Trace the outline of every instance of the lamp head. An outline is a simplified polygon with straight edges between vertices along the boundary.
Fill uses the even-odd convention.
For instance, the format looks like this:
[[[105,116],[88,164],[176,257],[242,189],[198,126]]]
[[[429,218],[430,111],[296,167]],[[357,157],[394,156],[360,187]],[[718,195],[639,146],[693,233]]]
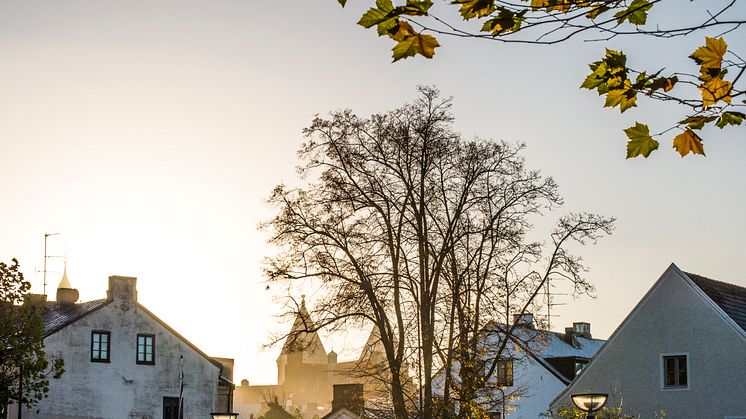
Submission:
[[[582,394],[575,394],[571,396],[572,400],[576,407],[585,412],[591,413],[600,410],[605,404],[608,398],[608,394],[594,393],[586,393]]]

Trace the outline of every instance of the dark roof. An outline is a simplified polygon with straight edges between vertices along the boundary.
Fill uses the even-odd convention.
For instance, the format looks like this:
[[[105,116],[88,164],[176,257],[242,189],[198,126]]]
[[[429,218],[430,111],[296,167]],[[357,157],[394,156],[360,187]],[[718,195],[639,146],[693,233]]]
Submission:
[[[73,304],[60,304],[53,301],[46,304],[48,309],[44,311],[42,318],[43,318],[45,330],[44,335],[45,338],[72,323],[108,304],[109,300],[105,299],[100,299],[81,303]]]
[[[746,288],[739,286],[711,279],[698,275],[690,273],[685,274],[712,300],[739,326],[746,332]]]

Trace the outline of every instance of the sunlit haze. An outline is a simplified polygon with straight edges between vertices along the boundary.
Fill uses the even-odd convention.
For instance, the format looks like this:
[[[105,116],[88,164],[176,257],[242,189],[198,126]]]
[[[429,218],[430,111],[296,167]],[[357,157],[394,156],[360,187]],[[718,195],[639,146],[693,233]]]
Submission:
[[[642,99],[639,107],[625,113],[601,107],[603,99],[579,87],[589,63],[602,55],[604,44],[579,42],[551,48],[443,38],[434,61],[417,58],[391,64],[390,42],[355,24],[366,2],[341,8],[335,0],[291,2],[209,1],[63,1],[8,0],[0,2],[0,260],[18,259],[35,292],[41,293],[45,233],[61,233],[48,239],[50,255],[67,255],[68,276],[83,300],[104,298],[108,275],[137,276],[139,301],[207,353],[236,359],[235,381],[247,377],[254,384],[275,382],[278,347],[264,348],[274,332],[288,330],[292,320],[276,318],[282,307],[273,300],[287,290],[268,286],[261,270],[262,259],[271,251],[257,225],[274,214],[265,201],[275,184],[296,182],[297,149],[303,140],[301,131],[316,115],[347,107],[362,115],[393,109],[414,98],[417,84],[433,84],[454,100],[455,127],[467,139],[475,136],[526,142],[527,165],[557,179],[566,205],[537,222],[533,238],[542,239],[559,214],[585,210],[618,217],[615,234],[582,251],[598,298],[563,298],[551,323],[559,331],[574,321],[590,321],[594,337],[606,338],[671,262],[687,271],[746,286],[740,263],[746,258],[746,167],[743,129],[707,129],[707,157],[680,158],[666,141],[649,159],[625,159],[624,129],[640,118],[659,129],[682,115],[676,107],[650,106]],[[635,60],[656,60],[664,66],[680,62],[702,40],[698,37],[659,43],[654,40],[627,39],[610,47],[636,46]],[[340,359],[354,358],[361,332],[324,338],[325,346],[340,353]],[[60,280],[63,258],[49,258],[48,292],[53,292]]]

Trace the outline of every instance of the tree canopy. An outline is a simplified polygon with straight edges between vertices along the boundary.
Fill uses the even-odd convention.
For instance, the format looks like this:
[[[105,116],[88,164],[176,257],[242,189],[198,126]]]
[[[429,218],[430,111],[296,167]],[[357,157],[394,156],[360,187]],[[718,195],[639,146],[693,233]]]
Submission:
[[[32,405],[47,395],[50,375],[58,379],[64,371],[62,359],[55,359],[50,363],[47,359],[44,349],[43,341],[44,327],[41,315],[45,305],[40,301],[33,301],[29,293],[30,283],[24,279],[17,260],[13,259],[10,265],[0,261],[0,344],[3,348],[0,352],[0,409],[4,409],[8,404],[15,403],[23,405]]]
[[[436,4],[431,0],[403,0],[398,5],[389,0],[376,0],[375,5],[362,15],[358,24],[366,28],[375,28],[379,36],[387,36],[393,40],[393,61],[416,56],[433,58],[439,45],[438,37],[446,36],[479,39],[510,43],[555,45],[574,39],[605,43],[619,37],[636,36],[672,39],[698,34],[699,43],[681,54],[691,59],[690,67],[668,70],[653,62],[643,68],[638,64],[628,64],[628,53],[608,48],[599,60],[590,64],[590,73],[581,83],[582,88],[592,90],[605,97],[604,107],[618,108],[622,113],[636,106],[638,98],[677,104],[684,110],[680,120],[666,122],[653,132],[646,123],[640,122],[624,130],[628,140],[626,158],[647,157],[660,146],[659,139],[672,137],[673,148],[683,157],[692,154],[705,154],[701,130],[708,125],[720,128],[743,125],[746,105],[746,85],[742,77],[746,67],[746,60],[727,43],[745,39],[742,28],[746,22],[746,13],[732,0],[707,0],[707,8],[696,21],[671,25],[655,23],[655,11],[671,0],[454,0]],[[679,7],[692,8],[693,1],[684,3]],[[348,0],[337,0],[344,7]]]
[[[271,242],[279,247],[278,255],[268,260],[267,273],[271,281],[284,281],[296,286],[303,281],[315,281],[319,289],[312,313],[317,320],[310,328],[374,325],[386,358],[386,377],[396,418],[407,418],[413,409],[428,419],[436,416],[432,378],[435,371],[462,364],[457,378],[447,373],[445,390],[437,395],[444,400],[444,417],[455,402],[474,410],[461,409],[462,418],[473,417],[482,407],[480,402],[497,372],[497,363],[506,342],[499,344],[486,368],[475,368],[482,349],[473,343],[488,323],[501,325],[503,335],[514,332],[522,315],[539,310],[552,287],[564,284],[568,292],[589,293],[594,288],[584,277],[583,261],[569,250],[570,245],[590,242],[612,231],[613,219],[592,214],[570,214],[560,217],[547,245],[527,240],[532,218],[563,204],[555,180],[527,167],[522,156],[523,145],[500,141],[464,140],[452,129],[451,100],[440,98],[437,89],[423,86],[416,101],[386,113],[361,118],[349,110],[336,112],[327,119],[317,117],[305,131],[308,140],[299,151],[302,163],[299,169],[308,182],[298,187],[277,186],[269,200],[279,211],[265,226],[272,232]],[[422,397],[407,392],[407,377],[419,376]]]

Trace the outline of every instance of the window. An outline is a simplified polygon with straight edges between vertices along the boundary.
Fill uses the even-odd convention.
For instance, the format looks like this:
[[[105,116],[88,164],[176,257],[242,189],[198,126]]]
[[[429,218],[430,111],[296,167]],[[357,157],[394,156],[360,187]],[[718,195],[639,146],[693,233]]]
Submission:
[[[91,362],[97,362],[110,363],[110,337],[111,335],[109,331],[93,330],[91,336]]]
[[[575,359],[575,368],[574,366],[575,371],[575,376],[579,376],[582,371],[588,363],[588,361]]]
[[[163,397],[163,419],[183,419],[183,413],[179,415],[179,397]]]
[[[497,367],[497,384],[501,386],[513,386],[513,358],[507,359],[499,359]]]
[[[663,388],[688,388],[688,374],[687,355],[667,355],[662,357],[663,367]]]
[[[155,341],[155,335],[149,334],[137,334],[137,364],[141,364],[154,365]]]

